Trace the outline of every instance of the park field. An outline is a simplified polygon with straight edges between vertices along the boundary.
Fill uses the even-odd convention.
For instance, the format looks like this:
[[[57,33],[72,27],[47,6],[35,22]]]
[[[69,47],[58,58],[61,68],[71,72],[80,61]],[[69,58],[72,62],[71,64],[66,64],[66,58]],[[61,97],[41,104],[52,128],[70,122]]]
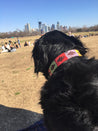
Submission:
[[[28,110],[33,112],[42,113],[42,111],[40,105],[38,104],[39,102],[41,86],[43,85],[46,80],[45,79],[41,73],[37,76],[34,72],[34,65],[32,57],[31,59],[33,46],[25,47],[23,46],[25,41],[29,41],[33,44],[36,39],[40,38],[40,36],[30,36],[32,37],[27,37],[19,38],[21,43],[21,48],[17,49],[16,52],[8,53],[4,53],[0,54],[0,105],[3,105],[7,107],[22,109]],[[94,57],[98,59],[98,36],[90,36],[92,37],[82,38],[81,39],[81,40],[88,49],[89,47],[88,56],[89,57],[91,57],[96,56]],[[13,42],[17,40],[16,38],[12,38],[10,39],[0,39],[0,43],[8,42],[9,40],[13,41]]]
[[[22,47],[16,50],[16,52],[8,53],[4,53],[0,54],[0,104],[2,104],[10,107],[14,107],[26,109],[37,112],[41,112],[41,110],[39,104],[38,105],[40,92],[41,87],[45,81],[45,78],[40,73],[38,76],[35,74],[34,73],[34,65],[32,57],[31,59],[33,46],[25,47],[23,46],[24,42],[24,41],[28,41],[33,42],[41,36],[36,36],[34,37],[28,37],[20,38],[21,44]],[[89,48],[88,54],[86,54],[90,57],[96,56],[94,57],[97,58],[98,58],[98,36],[90,36],[92,37],[82,38],[81,40],[87,48]],[[15,37],[13,40],[13,38],[11,39],[1,39],[0,41],[4,42],[9,40],[16,41]]]

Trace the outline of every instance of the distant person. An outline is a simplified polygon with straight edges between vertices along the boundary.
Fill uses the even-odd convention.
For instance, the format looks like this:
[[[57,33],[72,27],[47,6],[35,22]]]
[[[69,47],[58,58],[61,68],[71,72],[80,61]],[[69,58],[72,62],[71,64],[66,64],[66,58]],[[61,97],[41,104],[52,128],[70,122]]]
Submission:
[[[19,48],[19,45],[15,42],[14,41],[14,46],[16,49]]]
[[[71,33],[73,32],[68,32],[68,33],[69,36],[73,36],[74,38],[74,34]]]
[[[21,49],[20,41],[18,38],[18,44]]]
[[[6,50],[8,50],[8,52],[11,52],[11,49],[9,44],[5,43],[4,47],[5,47]]]
[[[3,44],[1,48],[1,53],[5,52],[9,52],[8,51]]]
[[[6,45],[2,45],[1,49],[2,49],[1,53],[8,52],[15,52],[16,50],[16,48],[12,45],[10,43],[10,45],[6,43],[4,44]]]
[[[30,40],[28,43],[29,47],[30,45]]]
[[[11,41],[10,46],[10,50],[11,52],[15,52],[16,50],[16,49],[13,43]]]
[[[24,46],[29,46],[29,45],[25,40],[25,42]]]
[[[3,44],[1,48],[3,52],[4,49],[5,51],[5,46]]]
[[[9,44],[8,42],[9,45],[13,42],[9,40]]]
[[[10,43],[10,48],[11,50],[14,49],[14,45],[12,41]]]

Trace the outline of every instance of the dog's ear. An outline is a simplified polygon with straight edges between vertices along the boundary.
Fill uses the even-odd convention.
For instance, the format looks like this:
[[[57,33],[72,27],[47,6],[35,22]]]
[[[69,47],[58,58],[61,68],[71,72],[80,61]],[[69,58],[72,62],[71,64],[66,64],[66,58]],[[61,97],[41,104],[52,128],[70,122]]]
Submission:
[[[87,52],[88,50],[88,48],[85,48],[83,44],[78,38],[71,36],[70,39],[75,45],[74,48],[79,50],[79,52],[82,53],[80,54],[84,56]]]
[[[38,40],[35,44],[34,48],[32,52],[32,56],[34,60],[35,68],[35,73],[39,73],[40,72],[44,73],[46,69],[46,66],[48,62],[48,58],[47,53],[45,47],[45,45],[41,45],[41,47],[39,42],[38,44]]]

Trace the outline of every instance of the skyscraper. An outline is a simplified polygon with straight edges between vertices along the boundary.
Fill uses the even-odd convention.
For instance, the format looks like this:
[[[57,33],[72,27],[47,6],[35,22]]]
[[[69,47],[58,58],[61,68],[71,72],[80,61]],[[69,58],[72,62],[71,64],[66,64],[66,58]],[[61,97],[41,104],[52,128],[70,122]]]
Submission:
[[[25,30],[26,32],[30,32],[31,31],[30,24],[28,22],[25,26]]]
[[[42,29],[44,35],[45,32],[45,24],[42,24]]]
[[[55,30],[55,24],[52,24],[51,29],[52,31]]]
[[[60,25],[60,31],[63,31],[63,27],[64,26]]]
[[[51,29],[49,25],[48,28],[48,32],[52,30]]]
[[[40,21],[39,20],[38,25],[39,31],[41,31],[42,27],[42,22]]]
[[[58,21],[57,23],[57,30],[61,29],[60,28],[60,25]]]
[[[48,31],[48,27],[49,26],[45,25],[45,33],[49,32]]]

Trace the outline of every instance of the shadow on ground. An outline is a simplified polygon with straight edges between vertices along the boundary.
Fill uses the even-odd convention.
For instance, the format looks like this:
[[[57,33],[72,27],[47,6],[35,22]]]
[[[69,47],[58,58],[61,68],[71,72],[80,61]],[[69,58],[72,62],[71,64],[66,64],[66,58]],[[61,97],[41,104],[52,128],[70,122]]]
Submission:
[[[42,114],[41,114],[27,110],[22,109],[14,108],[7,107],[3,105],[0,105],[0,131],[16,131],[27,128],[28,127],[32,125],[43,117]],[[97,126],[94,131],[98,131],[98,130]]]
[[[7,107],[3,105],[0,105],[0,131],[16,131],[27,127],[33,124],[37,121],[41,119],[42,118],[42,114],[38,114],[38,113],[23,109],[13,108]]]

